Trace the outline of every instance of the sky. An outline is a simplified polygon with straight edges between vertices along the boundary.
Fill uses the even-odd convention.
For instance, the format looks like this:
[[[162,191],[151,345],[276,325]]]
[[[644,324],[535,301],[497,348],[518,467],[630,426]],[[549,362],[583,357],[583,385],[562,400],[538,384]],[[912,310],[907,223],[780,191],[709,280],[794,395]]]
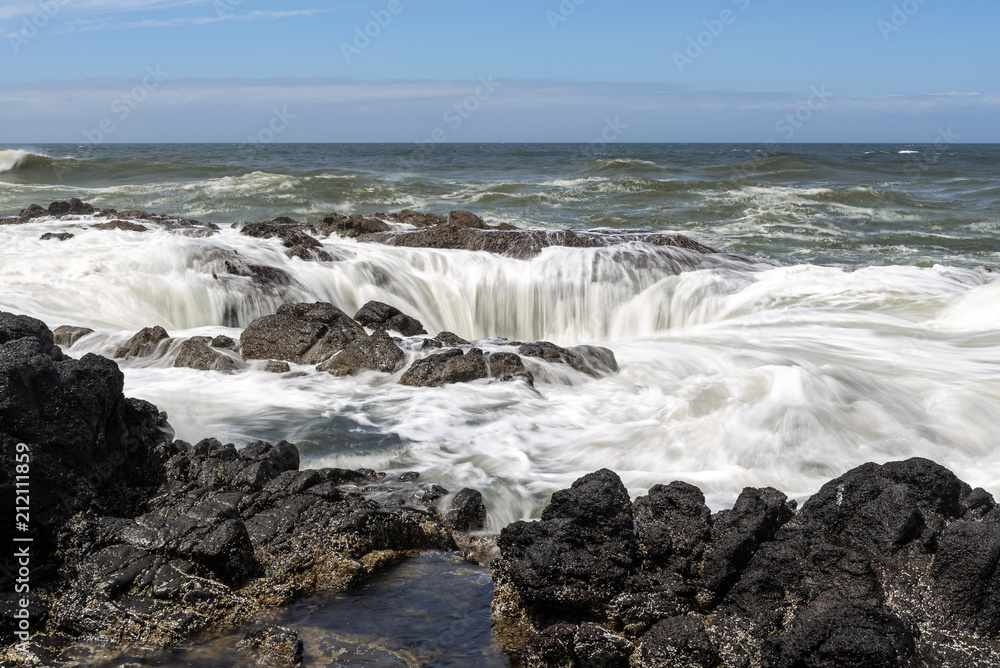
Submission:
[[[584,142],[599,139],[627,142],[1000,142],[1000,4],[994,0],[715,0],[696,2],[639,0],[0,0],[0,143],[102,142]]]

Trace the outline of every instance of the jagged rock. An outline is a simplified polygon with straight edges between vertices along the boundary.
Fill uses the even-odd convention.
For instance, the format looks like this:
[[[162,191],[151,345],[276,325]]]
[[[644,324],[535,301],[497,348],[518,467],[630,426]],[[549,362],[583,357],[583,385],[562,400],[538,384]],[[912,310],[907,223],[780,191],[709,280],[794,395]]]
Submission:
[[[220,353],[204,343],[193,340],[188,340],[183,342],[173,366],[190,368],[200,370],[214,370],[228,372],[235,371],[240,368],[237,362],[230,357]]]
[[[930,571],[931,589],[939,602],[947,619],[953,620],[956,630],[972,629],[978,633],[993,638],[1000,638],[1000,546],[1000,524],[983,522],[954,522],[942,531],[933,566]]]
[[[538,628],[562,620],[571,622],[604,618],[606,605],[621,591],[635,564],[638,546],[633,530],[633,516],[627,491],[616,474],[604,469],[577,480],[570,489],[556,492],[539,522],[515,522],[502,530],[498,542],[502,557],[492,565],[495,584],[495,607],[516,598],[529,618]]]
[[[436,387],[449,383],[467,382],[488,377],[489,370],[484,353],[480,349],[474,348],[463,355],[461,350],[453,349],[416,360],[400,379],[400,384],[418,387]]]
[[[445,515],[445,522],[458,531],[480,530],[484,527],[486,519],[486,509],[481,492],[468,488],[464,488],[454,496]]]
[[[705,547],[710,537],[712,528],[711,514],[701,490],[687,483],[676,481],[666,485],[654,485],[646,496],[638,498],[634,503],[634,511],[641,550],[645,560],[656,567],[667,568],[684,577],[694,576],[700,565]]]
[[[573,648],[575,628],[572,624],[560,623],[551,626],[530,636],[524,644],[523,661],[526,668],[575,668],[575,663]]]
[[[245,223],[240,229],[241,234],[257,238],[278,238],[287,249],[286,254],[290,257],[296,257],[308,261],[332,261],[332,256],[322,248],[322,244],[303,230],[307,227],[287,218],[279,218],[272,221],[257,223]]]
[[[279,307],[277,314],[260,318],[252,322],[241,335],[241,348],[244,359],[267,359],[282,360],[304,364],[317,364],[325,361],[344,348],[354,340],[368,337],[364,328],[331,304],[319,302],[314,304],[287,304]]]
[[[237,645],[237,649],[258,665],[283,667],[300,665],[303,660],[303,642],[294,630],[284,627],[272,625],[268,625],[251,630]]]
[[[520,357],[516,353],[502,352],[494,352],[487,356],[490,376],[501,381],[523,380],[530,386],[534,386],[534,375],[526,369]]]
[[[108,230],[116,229],[117,230],[139,232],[147,232],[148,228],[143,225],[131,221],[121,220],[114,220],[105,223],[95,224],[90,227],[95,229]]]
[[[383,329],[375,332],[372,336],[352,341],[341,351],[318,366],[316,370],[325,371],[335,376],[341,376],[352,375],[366,369],[389,373],[393,373],[403,366],[405,359],[405,355]]]
[[[114,357],[127,360],[137,357],[147,356],[152,353],[160,342],[170,337],[164,328],[160,326],[154,327],[148,327],[143,329],[132,337],[115,351]]]
[[[427,333],[420,322],[416,319],[403,313],[398,309],[385,303],[374,301],[369,301],[355,314],[354,319],[363,326],[376,329],[383,329],[396,331],[405,336],[414,336]]]
[[[76,343],[79,339],[94,332],[94,330],[87,328],[64,325],[56,328],[53,332],[54,342],[60,346],[70,347]]]
[[[359,215],[344,216],[333,213],[327,216],[321,221],[312,225],[317,233],[327,236],[331,234],[336,234],[348,238],[354,238],[368,234],[386,232],[391,229],[389,225],[375,217],[366,217]]]
[[[863,666],[876,668],[902,668],[913,665],[915,650],[914,636],[899,617],[879,610],[868,604],[850,601],[839,604],[831,610],[807,622],[792,632],[771,638],[766,642],[761,664],[765,668],[853,668]]]
[[[543,342],[521,344],[518,349],[518,353],[523,356],[540,358],[549,362],[566,364],[578,371],[596,378],[605,373],[617,372],[618,368],[613,352],[608,349],[595,346],[578,346],[571,348],[563,348],[549,342]]]
[[[83,511],[109,512],[125,518],[134,512],[142,494],[161,480],[155,449],[169,439],[170,431],[163,416],[149,403],[122,397],[123,375],[114,362],[90,353],[77,360],[68,357],[55,345],[53,335],[40,320],[0,312],[0,459],[0,495],[13,509],[15,456],[30,452],[31,489],[32,577],[40,580],[53,575],[57,564],[52,559],[57,533],[69,517]],[[4,554],[0,573],[0,591],[10,588],[10,554]],[[14,513],[0,516],[0,534],[14,536]]]
[[[428,344],[432,347],[456,347],[470,344],[470,342],[462,338],[451,332],[444,331],[439,333],[434,337],[425,341],[425,348]]]
[[[60,233],[46,233],[42,234],[39,238],[41,240],[54,240],[65,241],[75,237],[75,235],[71,233],[65,232]]]
[[[658,622],[641,638],[632,664],[633,668],[659,668],[663,666],[683,666],[691,668],[714,668],[723,665],[719,655],[699,618],[691,616],[678,616]]]

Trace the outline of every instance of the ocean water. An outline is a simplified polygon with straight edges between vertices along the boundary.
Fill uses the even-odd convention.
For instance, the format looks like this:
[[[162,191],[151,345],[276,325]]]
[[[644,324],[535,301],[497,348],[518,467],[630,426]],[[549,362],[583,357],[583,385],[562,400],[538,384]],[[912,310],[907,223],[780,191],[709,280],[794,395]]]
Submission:
[[[657,483],[684,480],[702,487],[713,509],[727,507],[745,486],[772,486],[802,500],[834,476],[862,463],[925,456],[946,465],[971,484],[1000,495],[1000,280],[1000,147],[993,145],[792,145],[769,149],[751,145],[356,145],[52,145],[0,147],[0,215],[14,215],[27,205],[77,197],[99,206],[174,214],[220,224],[222,233],[209,237],[85,229],[88,221],[40,219],[24,225],[0,225],[0,308],[42,319],[53,327],[69,323],[96,329],[67,352],[108,354],[141,327],[161,324],[175,337],[222,333],[237,337],[245,325],[287,301],[329,301],[351,313],[371,298],[390,303],[421,320],[429,332],[448,330],[498,351],[503,344],[489,337],[607,346],[617,357],[622,370],[598,380],[555,365],[539,364],[535,389],[520,383],[474,383],[410,389],[384,373],[337,379],[317,372],[290,379],[256,370],[230,375],[171,368],[171,356],[122,362],[127,394],[152,401],[168,413],[179,437],[192,441],[211,435],[236,442],[287,439],[300,445],[306,465],[364,467],[397,472],[412,470],[455,491],[469,485],[486,494],[490,530],[539,514],[552,492],[603,466],[617,471],[635,496]],[[633,243],[602,249],[550,248],[528,261],[470,252],[387,247],[334,238],[323,240],[334,261],[322,264],[286,258],[278,241],[242,237],[230,224],[286,216],[309,222],[330,213],[392,213],[405,207],[440,214],[464,208],[490,221],[542,229],[608,228],[678,232],[752,262]],[[243,279],[222,276],[220,250],[287,270],[295,282],[280,290],[264,290]],[[68,241],[40,241],[42,233],[67,230],[77,235]]]

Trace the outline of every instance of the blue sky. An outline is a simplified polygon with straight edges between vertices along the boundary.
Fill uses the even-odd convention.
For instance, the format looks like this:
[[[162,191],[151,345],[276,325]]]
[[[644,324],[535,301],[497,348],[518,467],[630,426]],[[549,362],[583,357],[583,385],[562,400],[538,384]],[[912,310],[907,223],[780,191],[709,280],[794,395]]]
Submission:
[[[1000,5],[994,0],[840,0],[713,0],[706,2],[571,0],[126,0],[2,0],[0,14],[0,141],[8,143],[103,141],[242,141],[254,136],[273,141],[590,141],[609,132],[618,141],[852,141],[933,142],[943,134],[962,142],[1000,142],[1000,40],[996,39]]]

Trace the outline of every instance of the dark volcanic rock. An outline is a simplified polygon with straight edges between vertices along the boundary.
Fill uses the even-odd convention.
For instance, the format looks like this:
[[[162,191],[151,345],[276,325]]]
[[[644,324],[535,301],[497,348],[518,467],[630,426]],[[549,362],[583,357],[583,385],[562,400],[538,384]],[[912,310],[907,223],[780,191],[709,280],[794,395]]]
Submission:
[[[354,340],[341,351],[318,366],[316,370],[325,371],[335,376],[353,375],[365,369],[373,370],[387,373],[393,373],[402,368],[405,360],[405,355],[383,329],[375,332],[372,336]]]
[[[65,232],[60,233],[46,233],[42,234],[39,238],[41,240],[54,240],[65,241],[75,237],[75,235],[71,233]]]
[[[205,344],[194,340],[188,340],[183,342],[174,364],[175,367],[183,367],[201,370],[234,371],[240,368],[238,363],[230,357],[221,353]]]
[[[94,330],[88,328],[63,325],[53,330],[53,334],[54,342],[60,346],[70,347],[76,343],[79,339],[94,332]]]
[[[265,359],[282,360],[304,364],[315,364],[323,362],[355,340],[368,337],[363,327],[331,304],[319,302],[312,304],[286,304],[280,307],[276,315],[259,318],[250,324],[241,335],[241,348],[244,359]]]
[[[417,319],[402,313],[399,309],[377,301],[369,301],[355,314],[354,319],[363,326],[375,329],[383,329],[396,331],[405,336],[414,336],[428,333]]]
[[[883,612],[868,604],[853,602],[844,602],[791,632],[769,639],[765,646],[762,664],[765,668],[853,668],[861,666],[876,668],[900,668],[911,666],[915,651],[914,635],[896,615]]]
[[[238,650],[252,661],[258,665],[263,665],[281,667],[295,666],[301,664],[303,659],[303,643],[296,632],[291,629],[279,626],[269,625],[250,630],[237,646]]]
[[[211,346],[220,349],[232,350],[234,351],[238,349],[238,344],[235,340],[228,336],[222,335],[216,335],[211,341]]]
[[[267,363],[264,370],[270,373],[286,373],[290,371],[290,366],[287,362],[270,360]]]
[[[0,497],[13,509],[15,462],[18,455],[30,454],[32,549],[32,578],[41,581],[53,574],[54,563],[51,559],[59,529],[75,513],[91,510],[127,516],[135,513],[140,494],[161,481],[155,450],[171,435],[163,416],[151,404],[122,397],[123,377],[115,362],[89,353],[78,361],[64,356],[53,340],[53,335],[41,321],[0,312],[0,442],[3,465],[0,469]],[[0,517],[0,534],[14,536],[14,512]],[[0,578],[0,591],[9,588],[10,555],[5,553]]]
[[[51,215],[48,210],[36,204],[32,204],[27,208],[20,211],[18,219],[22,223],[32,219]]]
[[[996,504],[986,492],[969,488],[946,469],[929,461],[916,458],[882,465],[864,464],[825,485],[798,511],[775,489],[744,489],[733,508],[710,515],[699,489],[681,482],[655,486],[634,502],[635,543],[626,517],[616,533],[609,527],[583,528],[565,519],[586,514],[605,518],[630,509],[624,490],[593,483],[576,495],[558,492],[540,522],[514,524],[503,530],[498,544],[502,556],[493,565],[494,588],[493,621],[504,650],[534,666],[581,665],[581,657],[567,625],[589,621],[633,644],[630,666],[676,665],[787,668],[811,666],[997,666],[1000,649],[1000,523],[992,517]]]
[[[684,666],[692,668],[714,668],[723,664],[700,619],[693,616],[678,616],[658,622],[642,637],[633,664],[634,668],[658,668],[662,666]]]
[[[526,369],[521,359],[517,354],[506,352],[495,352],[488,355],[487,359],[490,376],[501,381],[523,380],[530,386],[534,386],[534,379],[533,374]]]
[[[344,216],[333,213],[328,215],[321,221],[312,225],[317,233],[325,236],[336,234],[348,238],[354,238],[373,233],[388,232],[391,228],[387,223],[375,217],[366,217],[359,215]]]
[[[460,210],[450,212],[448,218],[448,224],[461,227],[477,229],[490,229],[490,226],[478,216],[469,212]]]
[[[332,256],[322,248],[322,244],[316,239],[305,232],[306,227],[288,218],[279,218],[272,221],[257,223],[244,223],[240,230],[241,234],[257,238],[279,238],[287,250],[286,254],[290,257],[297,257],[303,260],[332,261]]]
[[[97,209],[88,203],[83,202],[77,198],[73,198],[68,202],[60,201],[51,203],[48,210],[50,215],[57,217],[61,217],[67,215],[92,215],[97,213]]]
[[[578,371],[596,378],[605,373],[612,373],[618,371],[618,366],[612,350],[595,346],[578,346],[571,348],[563,348],[549,342],[541,342],[521,344],[518,349],[518,353],[523,356],[539,358],[549,362],[566,364]]]
[[[486,510],[481,492],[468,488],[464,488],[454,496],[445,515],[445,521],[454,528],[460,531],[479,530],[483,528],[486,520]]]
[[[498,542],[502,555],[493,565],[495,585],[494,612],[515,601],[536,628],[542,628],[559,619],[573,622],[604,619],[607,605],[622,589],[635,565],[638,548],[628,493],[615,473],[605,469],[579,479],[570,489],[557,492],[539,522],[516,522],[503,529]]]
[[[418,387],[436,387],[449,383],[467,382],[488,377],[489,369],[484,353],[479,349],[473,348],[463,355],[461,350],[453,349],[416,360],[400,379],[400,384]]]
[[[140,357],[147,356],[153,352],[161,341],[170,338],[164,327],[159,326],[145,328],[136,334],[116,350],[114,357],[127,360],[136,357]]]

